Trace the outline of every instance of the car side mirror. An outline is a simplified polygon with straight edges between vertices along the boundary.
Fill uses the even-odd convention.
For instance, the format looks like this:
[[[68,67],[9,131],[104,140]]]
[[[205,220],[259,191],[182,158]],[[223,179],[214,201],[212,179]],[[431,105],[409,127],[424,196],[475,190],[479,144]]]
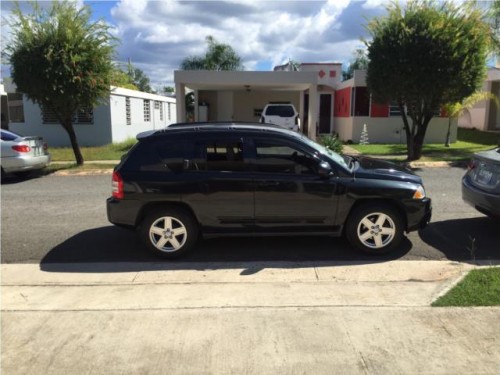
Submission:
[[[321,177],[325,178],[330,176],[333,174],[331,166],[328,162],[324,161],[323,161],[319,163],[318,168],[318,173]]]

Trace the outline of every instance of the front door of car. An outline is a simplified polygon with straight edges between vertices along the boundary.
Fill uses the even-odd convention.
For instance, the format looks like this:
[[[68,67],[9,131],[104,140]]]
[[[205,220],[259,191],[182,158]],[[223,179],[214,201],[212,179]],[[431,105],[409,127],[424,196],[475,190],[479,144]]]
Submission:
[[[187,187],[183,194],[183,200],[190,205],[196,213],[205,233],[232,232],[250,232],[254,219],[254,196],[252,176],[250,171],[247,154],[242,138],[227,138],[223,136],[201,137],[195,144],[194,158],[185,161]]]
[[[255,220],[258,231],[271,232],[330,232],[334,230],[334,220],[336,215],[337,197],[335,193],[336,182],[334,178],[319,175],[319,158],[296,143],[287,140],[259,137],[255,137],[253,141],[253,149],[255,153],[254,171],[255,193]]]

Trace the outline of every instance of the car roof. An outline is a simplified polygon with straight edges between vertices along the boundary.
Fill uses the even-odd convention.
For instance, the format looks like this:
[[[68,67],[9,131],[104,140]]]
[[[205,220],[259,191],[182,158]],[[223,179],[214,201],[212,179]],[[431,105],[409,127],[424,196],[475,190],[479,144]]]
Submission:
[[[150,137],[171,134],[190,132],[204,131],[209,132],[243,130],[241,131],[260,132],[267,132],[289,134],[294,134],[294,132],[283,128],[277,125],[247,122],[188,122],[184,123],[176,123],[159,130],[153,130],[140,133],[136,136],[138,140]]]

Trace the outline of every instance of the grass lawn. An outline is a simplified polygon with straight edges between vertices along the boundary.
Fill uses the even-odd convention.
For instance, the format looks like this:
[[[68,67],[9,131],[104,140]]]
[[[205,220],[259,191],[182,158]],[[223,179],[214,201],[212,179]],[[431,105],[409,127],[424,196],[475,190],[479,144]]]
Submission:
[[[496,306],[500,305],[500,267],[472,270],[467,276],[445,295],[432,303],[432,306],[438,307],[451,306]]]
[[[96,147],[81,147],[81,151],[85,161],[86,162],[98,160],[120,160],[121,156],[124,154],[136,143],[136,139],[130,139],[126,141],[119,143]],[[73,151],[71,147],[65,147],[59,148],[53,147],[49,147],[49,152],[51,153],[53,161],[73,161],[75,160]]]
[[[457,142],[450,145],[450,147],[445,147],[444,144],[424,144],[421,161],[459,161],[468,160],[474,152],[486,150],[490,149],[499,144],[500,140],[500,133],[482,131],[459,128],[458,131]],[[378,156],[387,156],[393,160],[402,160],[406,159],[406,144],[381,144],[357,145],[349,145],[363,154]]]

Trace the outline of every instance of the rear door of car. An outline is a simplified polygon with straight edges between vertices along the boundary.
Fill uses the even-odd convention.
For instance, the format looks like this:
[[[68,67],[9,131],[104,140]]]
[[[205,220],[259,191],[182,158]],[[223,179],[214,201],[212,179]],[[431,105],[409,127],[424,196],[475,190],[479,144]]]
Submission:
[[[336,231],[335,222],[337,205],[336,186],[336,179],[321,177],[318,172],[319,157],[311,150],[298,143],[278,137],[266,136],[254,136],[251,142],[254,154],[255,216],[256,230],[264,232],[315,232],[320,233]]]
[[[288,128],[292,128],[295,124],[295,118],[297,114],[292,106],[284,104],[282,105],[269,105],[266,109],[264,115],[264,122],[282,126]]]
[[[184,173],[185,188],[182,194],[182,199],[192,207],[203,227],[204,233],[233,232],[251,232],[254,219],[254,196],[252,176],[248,159],[248,152],[243,138],[237,135],[228,135],[222,132],[212,133],[200,134],[194,144],[194,154],[192,160],[185,160]]]

